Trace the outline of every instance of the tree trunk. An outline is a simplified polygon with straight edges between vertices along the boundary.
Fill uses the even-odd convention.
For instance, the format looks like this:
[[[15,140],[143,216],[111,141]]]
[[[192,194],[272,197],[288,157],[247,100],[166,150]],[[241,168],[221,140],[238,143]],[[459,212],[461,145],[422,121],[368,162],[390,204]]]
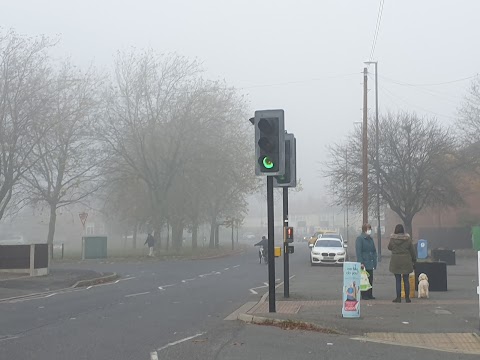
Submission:
[[[168,220],[166,224],[167,228],[167,234],[166,245],[166,249],[167,253],[169,251],[170,239],[170,226]]]
[[[175,250],[179,250],[182,248],[183,242],[183,230],[184,230],[182,222],[177,222],[172,225],[172,244]]]
[[[161,225],[158,223],[157,222],[154,226],[154,231],[153,235],[155,240],[155,245],[153,246],[157,249],[161,249]]]
[[[133,249],[136,249],[137,245],[137,235],[138,227],[137,223],[134,224],[133,233],[133,241],[132,245]]]
[[[210,237],[209,248],[214,248],[215,246],[215,240],[216,222],[216,217],[214,218],[212,218],[211,223],[210,233]]]
[[[215,247],[218,248],[219,248],[219,229],[220,225],[217,224],[215,227]]]
[[[196,249],[198,245],[198,224],[195,222],[194,221],[192,228],[192,249]]]
[[[404,221],[405,232],[409,234],[413,241],[413,227],[412,223],[413,221],[413,217],[407,217],[409,218],[405,218]]]
[[[50,212],[49,227],[47,239],[48,249],[49,259],[50,261],[53,257],[53,243],[56,224],[56,205],[50,205]]]

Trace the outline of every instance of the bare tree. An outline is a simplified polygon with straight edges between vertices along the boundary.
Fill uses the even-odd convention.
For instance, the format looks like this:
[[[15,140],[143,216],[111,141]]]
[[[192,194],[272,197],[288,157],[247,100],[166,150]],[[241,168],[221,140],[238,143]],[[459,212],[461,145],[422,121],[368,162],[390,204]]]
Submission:
[[[448,130],[443,128],[433,119],[419,118],[416,114],[402,113],[394,114],[390,113],[380,118],[380,167],[380,190],[376,187],[375,166],[369,166],[369,193],[374,194],[379,191],[382,199],[403,221],[408,232],[412,233],[412,222],[415,215],[423,209],[435,205],[453,206],[462,203],[455,177],[460,169],[464,168],[466,164],[458,158],[454,138]],[[350,204],[360,209],[362,204],[362,188],[361,131],[360,129],[345,142],[329,148],[331,159],[327,164],[327,175],[331,181],[331,190],[338,200],[338,204]],[[374,135],[369,140],[369,164],[375,164]],[[368,133],[374,134],[375,128],[371,126]]]
[[[151,222],[158,233],[167,219],[172,228],[173,244],[178,250],[182,245],[182,232],[188,225],[195,234],[197,226],[205,219],[205,214],[212,197],[220,193],[220,185],[212,188],[212,184],[228,184],[230,193],[245,177],[243,172],[233,179],[224,174],[248,169],[248,164],[244,160],[249,155],[249,142],[245,136],[247,123],[245,113],[245,103],[235,90],[227,87],[222,83],[203,80],[200,76],[200,69],[197,63],[178,56],[160,56],[151,51],[143,53],[119,54],[116,65],[116,78],[107,96],[104,139],[112,154],[112,169],[118,177],[136,177],[145,184],[147,196],[151,201]]]
[[[83,201],[97,190],[101,184],[101,166],[105,159],[104,153],[95,139],[94,126],[95,116],[98,111],[100,80],[93,70],[82,72],[68,63],[64,63],[57,73],[50,87],[50,110],[47,115],[53,124],[51,130],[36,141],[32,152],[41,160],[36,162],[23,175],[25,187],[30,201],[34,204],[46,204],[50,209],[49,227],[47,241],[49,245],[53,245],[57,212],[59,208],[71,205]]]
[[[476,77],[472,82],[464,101],[459,110],[459,120],[457,124],[463,142],[470,144],[478,143],[478,136],[480,133],[480,77]]]
[[[184,122],[180,121],[190,110],[187,104],[188,93],[186,89],[200,71],[197,63],[175,55],[161,56],[151,50],[140,54],[135,52],[119,54],[115,64],[115,79],[106,95],[107,103],[104,116],[104,130],[101,135],[111,154],[111,169],[120,177],[137,177],[146,185],[152,206],[152,221],[155,231],[159,233],[166,215],[165,208],[167,194],[175,178],[182,168],[185,159],[181,158],[182,148],[189,140],[185,135],[188,131]]]
[[[4,215],[7,207],[12,199],[22,176],[41,160],[43,155],[36,153],[35,149],[39,139],[43,137],[48,130],[51,124],[45,121],[50,97],[49,90],[51,72],[47,50],[54,43],[45,37],[27,38],[10,31],[6,33],[0,33],[0,192],[0,220]]]

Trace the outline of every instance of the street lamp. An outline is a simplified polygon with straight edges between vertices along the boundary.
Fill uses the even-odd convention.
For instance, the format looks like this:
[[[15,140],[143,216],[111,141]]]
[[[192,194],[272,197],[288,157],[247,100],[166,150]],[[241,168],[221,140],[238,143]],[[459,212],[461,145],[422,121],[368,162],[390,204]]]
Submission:
[[[378,106],[378,61],[368,61],[363,63],[368,65],[373,64],[375,65],[375,120],[376,128],[375,139],[376,139],[375,143],[376,163],[375,161],[376,171],[376,185],[377,189],[376,193],[377,197],[377,219],[378,253],[378,261],[381,262],[381,237],[380,214],[380,179],[379,172],[380,168],[379,161],[379,129]]]

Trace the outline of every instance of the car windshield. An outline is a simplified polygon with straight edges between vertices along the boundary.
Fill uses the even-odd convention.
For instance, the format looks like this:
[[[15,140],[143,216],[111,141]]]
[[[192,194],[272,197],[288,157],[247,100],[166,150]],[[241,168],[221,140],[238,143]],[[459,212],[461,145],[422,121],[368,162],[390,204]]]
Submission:
[[[342,247],[342,246],[341,242],[335,239],[325,239],[321,240],[318,240],[315,245],[315,247]]]
[[[322,236],[325,237],[337,239],[341,239],[341,235],[335,234],[327,234]]]

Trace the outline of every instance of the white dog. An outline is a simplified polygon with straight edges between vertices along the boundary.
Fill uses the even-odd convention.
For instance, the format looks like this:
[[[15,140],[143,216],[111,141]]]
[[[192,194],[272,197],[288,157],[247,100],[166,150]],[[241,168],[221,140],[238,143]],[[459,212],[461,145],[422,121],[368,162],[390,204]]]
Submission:
[[[419,282],[418,287],[418,298],[429,298],[429,287],[428,278],[426,274],[425,273],[421,273],[418,278]]]

